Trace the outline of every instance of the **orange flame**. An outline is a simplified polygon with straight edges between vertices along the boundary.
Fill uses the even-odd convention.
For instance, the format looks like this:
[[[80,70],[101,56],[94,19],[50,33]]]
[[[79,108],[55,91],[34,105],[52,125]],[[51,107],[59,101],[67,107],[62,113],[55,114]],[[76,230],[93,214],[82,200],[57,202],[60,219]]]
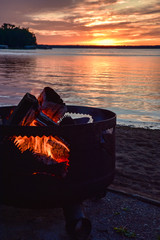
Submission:
[[[67,164],[65,165],[69,165],[69,159],[68,161],[69,155],[69,151],[70,151],[66,144],[63,141],[63,140],[56,137],[56,138],[52,136],[41,136],[43,137],[35,136],[37,137],[29,136],[31,137],[23,136],[25,137],[18,136],[13,137],[13,138],[15,145],[19,148],[22,153],[28,149],[32,151],[33,153],[44,156],[48,157],[50,160],[51,158],[54,163],[55,161],[59,163],[64,162]]]

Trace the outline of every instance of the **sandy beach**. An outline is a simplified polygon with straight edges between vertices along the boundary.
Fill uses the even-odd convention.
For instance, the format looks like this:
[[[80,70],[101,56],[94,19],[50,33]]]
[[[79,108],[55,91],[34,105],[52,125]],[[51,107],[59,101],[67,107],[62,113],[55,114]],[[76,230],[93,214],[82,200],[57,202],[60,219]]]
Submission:
[[[136,128],[117,126],[116,129],[116,173],[114,182],[111,187],[118,190],[123,190],[129,193],[137,194],[151,198],[160,201],[160,130],[152,130],[148,129]]]
[[[116,163],[116,173],[114,182],[110,187],[113,191],[109,190],[104,198],[97,200],[90,199],[85,201],[83,204],[86,217],[90,219],[92,224],[92,231],[89,240],[119,240],[128,239],[128,237],[138,240],[160,240],[160,207],[160,166],[160,130],[137,129],[135,128],[116,126],[116,154],[117,158]],[[70,239],[65,230],[65,223],[62,209],[35,210],[15,208],[11,206],[0,205],[0,239],[5,240],[70,240]],[[157,200],[158,205],[151,202],[149,203],[132,196],[135,194],[148,199]],[[122,191],[129,195],[119,193]],[[116,229],[121,230],[118,234]]]

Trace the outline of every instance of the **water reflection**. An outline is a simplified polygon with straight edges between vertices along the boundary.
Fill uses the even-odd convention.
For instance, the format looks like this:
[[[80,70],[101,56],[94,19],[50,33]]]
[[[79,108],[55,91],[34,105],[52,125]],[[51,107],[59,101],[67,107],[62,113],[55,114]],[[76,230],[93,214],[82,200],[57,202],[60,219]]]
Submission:
[[[15,56],[5,55],[0,55],[0,87],[1,85],[0,92],[0,99],[1,105],[5,105],[16,104],[19,100],[23,94],[29,90],[29,86],[28,81],[32,74],[35,68],[35,62],[34,58],[30,57],[19,56],[19,57]]]
[[[14,78],[18,76],[16,75],[26,74],[30,74],[30,68],[34,69],[33,68],[35,67],[33,58],[27,57],[27,58],[25,57],[21,58],[23,57],[17,58],[19,57],[14,57],[6,56],[4,57],[0,55],[0,57],[1,77],[8,78],[13,80],[17,80]]]
[[[46,86],[54,88],[62,97],[66,103],[78,105],[92,106],[111,109],[116,111],[121,119],[133,119],[148,121],[147,119],[158,119],[159,115],[156,115],[156,111],[159,111],[160,105],[160,70],[159,65],[160,59],[160,55],[153,51],[145,52],[143,51],[135,54],[127,49],[128,55],[123,51],[112,54],[112,52],[102,54],[102,48],[99,53],[88,50],[83,51],[71,49],[66,50],[62,49],[57,50],[39,51],[31,52],[27,55],[23,53],[23,55],[6,55],[0,54],[0,105],[18,103],[19,99],[28,91],[36,95]]]

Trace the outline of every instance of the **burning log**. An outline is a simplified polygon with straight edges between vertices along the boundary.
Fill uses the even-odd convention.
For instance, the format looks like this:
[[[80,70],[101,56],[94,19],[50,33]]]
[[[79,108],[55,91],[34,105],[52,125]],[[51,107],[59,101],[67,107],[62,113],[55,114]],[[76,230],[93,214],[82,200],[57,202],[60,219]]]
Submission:
[[[38,102],[34,95],[29,94],[31,93],[26,93],[25,95],[19,103],[18,105],[13,112],[9,118],[7,122],[7,125],[30,125],[31,121],[32,122],[34,118],[35,120],[36,112],[38,109]]]
[[[32,166],[32,174],[41,174],[52,175],[60,177],[65,177],[68,171],[69,163],[69,149],[62,139],[58,138],[59,137],[47,136],[40,137],[38,136],[34,137],[32,136],[28,137],[26,136],[22,137],[20,136],[16,136],[11,138],[11,140],[20,151],[23,155],[23,164],[27,165],[27,163]],[[25,160],[26,158],[25,163],[24,162],[24,158]],[[26,167],[26,171],[27,169],[29,167]],[[31,161],[32,158],[32,163]]]
[[[4,146],[1,148],[5,149],[4,151],[6,155],[4,160],[1,161],[1,167],[0,171],[1,177],[4,176],[11,176],[18,175],[16,176],[25,175],[43,175],[54,176],[62,178],[66,176],[67,172],[67,170],[66,163],[62,162],[63,163],[58,163],[49,157],[45,157],[47,156],[41,154],[37,154],[33,151],[30,149],[28,149],[22,153],[22,152],[18,147],[12,140],[8,141],[10,140],[4,142]],[[6,161],[6,159],[10,160],[8,159],[13,158],[11,161]]]
[[[53,160],[51,161],[57,163],[66,162],[68,165],[69,149],[62,139],[53,137],[54,136],[45,136],[41,137],[37,136],[36,137],[30,136],[31,137],[23,136],[25,137],[18,136],[16,137],[12,137],[12,139],[17,147],[19,148],[22,153],[29,149],[30,150],[36,154],[39,155],[45,156]],[[45,162],[49,165],[50,163],[49,164],[50,159],[48,162],[48,164],[46,160]],[[43,156],[42,159],[44,158]]]
[[[31,126],[29,125],[38,126],[48,126],[55,125],[64,115],[67,109],[67,108],[58,94],[52,89],[48,87],[45,87],[42,92],[39,96],[37,101],[35,96],[31,95],[30,93],[26,93],[25,95],[13,112],[9,118],[7,122],[7,125],[17,125],[27,126],[25,125]],[[35,124],[35,119],[36,121],[37,119],[37,124]],[[34,122],[32,125],[33,120]],[[42,119],[42,124],[41,122]]]
[[[41,112],[38,114],[37,115],[36,119],[34,119],[32,123],[29,125],[34,126],[56,126],[54,125],[58,126],[58,124],[51,120],[51,119]]]
[[[69,164],[69,149],[64,140],[59,137],[47,136],[40,137],[38,136],[34,137],[34,136],[27,137],[27,136],[12,136],[11,140],[20,151],[23,154],[27,153],[28,151],[32,153],[31,155],[34,161],[37,160],[37,171],[34,171],[34,173],[47,173],[59,176],[60,174],[63,178],[66,175]],[[7,125],[15,124],[25,126],[53,126],[58,125],[58,121],[62,118],[67,108],[60,97],[52,88],[46,87],[39,96],[38,100],[32,95],[27,92],[7,121]]]
[[[52,139],[54,140],[49,139],[47,143],[52,147],[51,153],[54,159],[56,159],[57,162],[64,162],[68,160],[69,156],[69,149],[62,139],[61,139],[57,137],[53,138]]]
[[[23,153],[23,164],[27,165],[26,166],[26,170],[32,174],[33,175],[44,175],[60,177],[65,177],[67,173],[67,167],[65,162],[58,163],[51,158],[44,155],[35,153],[31,151],[28,150]],[[25,164],[24,162],[25,160]],[[30,166],[32,167],[29,167]]]
[[[45,87],[42,92],[39,96],[38,99],[40,111],[41,111],[55,122],[57,123],[64,115],[67,109],[67,106],[66,108],[65,104],[58,94],[52,89],[48,87]]]

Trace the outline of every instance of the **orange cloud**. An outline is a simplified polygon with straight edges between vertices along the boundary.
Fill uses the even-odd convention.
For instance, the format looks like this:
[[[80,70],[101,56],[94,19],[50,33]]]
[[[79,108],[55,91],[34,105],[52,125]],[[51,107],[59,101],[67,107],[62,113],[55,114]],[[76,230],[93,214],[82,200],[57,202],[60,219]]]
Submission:
[[[135,45],[142,44],[159,44],[159,35],[160,7],[159,0],[150,0],[149,2],[145,0],[138,1],[126,0],[64,0],[31,0],[26,1],[24,0],[13,0],[11,3],[10,0],[2,0],[0,12],[0,23],[6,22],[30,28],[35,33],[39,44],[99,44],[108,45],[131,44]]]

